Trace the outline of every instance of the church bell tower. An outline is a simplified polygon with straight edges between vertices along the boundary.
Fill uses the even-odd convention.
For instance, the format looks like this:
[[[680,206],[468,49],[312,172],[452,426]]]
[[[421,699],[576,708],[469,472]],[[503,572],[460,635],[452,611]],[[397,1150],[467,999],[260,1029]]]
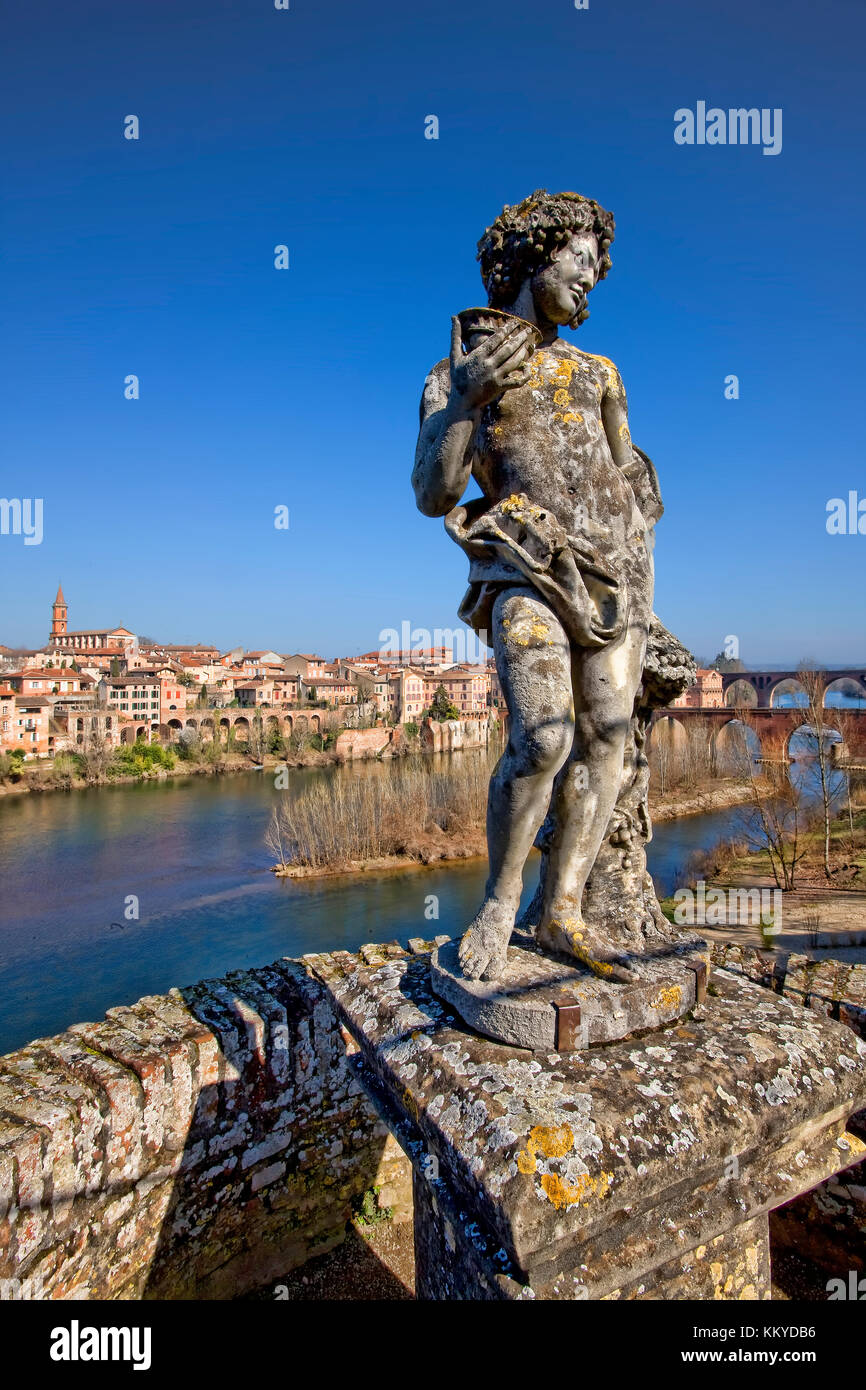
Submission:
[[[52,623],[50,641],[56,645],[65,637],[67,630],[67,606],[60,584],[52,608]]]

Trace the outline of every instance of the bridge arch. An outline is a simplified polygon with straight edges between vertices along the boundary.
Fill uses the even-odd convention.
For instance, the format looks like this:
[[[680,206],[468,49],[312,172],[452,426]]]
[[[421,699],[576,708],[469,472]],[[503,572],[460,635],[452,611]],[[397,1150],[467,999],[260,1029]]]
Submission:
[[[808,694],[802,681],[792,676],[785,676],[770,687],[769,694],[769,708],[804,708],[808,706]]]
[[[730,684],[725,692],[725,705],[730,708],[755,708],[758,704],[758,693],[754,684],[746,677],[741,677]]]
[[[817,755],[819,734],[814,724],[809,722],[805,722],[791,729],[786,741],[785,746],[786,757],[791,761],[799,761],[811,759]],[[821,735],[825,748],[843,741],[841,732],[825,723],[822,727]]]
[[[713,739],[713,747],[714,759],[720,775],[742,774],[746,765],[751,772],[753,760],[762,755],[762,744],[760,736],[751,726],[736,718],[731,718],[723,723],[715,733]]]
[[[843,676],[830,681],[825,687],[823,699],[823,704],[825,709],[845,707],[839,697],[843,696],[856,698],[857,702],[856,708],[866,709],[866,686],[854,676]]]

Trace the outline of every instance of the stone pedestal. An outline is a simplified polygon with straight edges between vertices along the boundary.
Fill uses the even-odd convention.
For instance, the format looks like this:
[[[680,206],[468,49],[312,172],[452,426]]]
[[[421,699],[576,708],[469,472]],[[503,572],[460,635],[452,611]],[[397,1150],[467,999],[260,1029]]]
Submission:
[[[460,967],[456,940],[432,951],[430,972],[432,990],[454,1009],[471,1031],[523,1049],[569,1052],[620,1039],[679,1019],[704,998],[708,973],[709,946],[697,938],[684,935],[682,944],[636,960],[637,972],[631,984],[608,981],[576,961],[538,951],[531,939],[517,933],[508,949],[505,970],[494,982],[466,979]]]
[[[414,1162],[417,1278],[420,1297],[437,1299],[757,1299],[769,1297],[768,1212],[863,1158],[863,1143],[845,1131],[848,1115],[866,1106],[866,1045],[848,1029],[728,972],[716,971],[707,998],[684,1019],[641,1036],[580,1052],[533,1052],[474,1036],[430,990],[427,955],[410,956],[395,946],[305,958],[330,991],[338,1012],[361,1049],[365,1084]]]

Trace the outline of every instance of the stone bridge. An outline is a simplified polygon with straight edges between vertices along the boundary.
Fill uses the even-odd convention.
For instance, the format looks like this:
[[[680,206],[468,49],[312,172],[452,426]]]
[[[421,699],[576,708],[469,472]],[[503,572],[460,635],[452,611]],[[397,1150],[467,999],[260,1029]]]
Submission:
[[[322,734],[322,717],[327,711],[319,709],[297,709],[285,710],[242,708],[223,708],[179,711],[164,722],[131,721],[123,726],[121,736],[122,743],[131,743],[137,740],[165,742],[177,742],[183,729],[192,729],[208,740],[214,738],[214,720],[218,721],[219,739],[227,744],[230,730],[239,742],[247,742],[251,726],[259,713],[266,738],[274,729],[287,739],[294,733]]]
[[[764,705],[757,707],[731,708],[671,707],[654,711],[650,729],[651,733],[662,721],[670,721],[669,727],[678,728],[684,733],[687,725],[702,722],[708,727],[712,749],[721,748],[725,729],[748,727],[753,729],[759,741],[762,753],[787,757],[790,737],[808,724],[807,712],[801,708],[781,708]],[[850,755],[854,760],[866,758],[866,710],[843,710],[847,724],[855,731],[848,744]],[[827,708],[827,727],[832,730],[834,709]]]
[[[774,708],[774,697],[779,686],[785,682],[795,682],[802,690],[801,671],[767,671],[750,670],[741,672],[722,672],[723,690],[727,700],[727,692],[740,681],[751,686],[755,693],[758,709]],[[841,682],[854,683],[866,704],[866,669],[861,667],[835,670],[821,670],[816,672],[824,686],[824,699],[831,688]]]

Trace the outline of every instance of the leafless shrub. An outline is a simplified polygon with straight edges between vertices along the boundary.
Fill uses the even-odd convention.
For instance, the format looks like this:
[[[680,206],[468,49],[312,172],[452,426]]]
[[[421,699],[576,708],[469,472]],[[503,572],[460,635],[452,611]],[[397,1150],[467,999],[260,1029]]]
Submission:
[[[458,764],[443,771],[419,756],[394,765],[385,775],[338,775],[303,790],[297,796],[285,795],[273,812],[265,840],[280,865],[292,864],[314,868],[338,867],[353,861],[374,859],[400,853],[419,832],[432,827],[451,833],[480,824],[485,816],[489,768],[486,758],[462,755]]]

